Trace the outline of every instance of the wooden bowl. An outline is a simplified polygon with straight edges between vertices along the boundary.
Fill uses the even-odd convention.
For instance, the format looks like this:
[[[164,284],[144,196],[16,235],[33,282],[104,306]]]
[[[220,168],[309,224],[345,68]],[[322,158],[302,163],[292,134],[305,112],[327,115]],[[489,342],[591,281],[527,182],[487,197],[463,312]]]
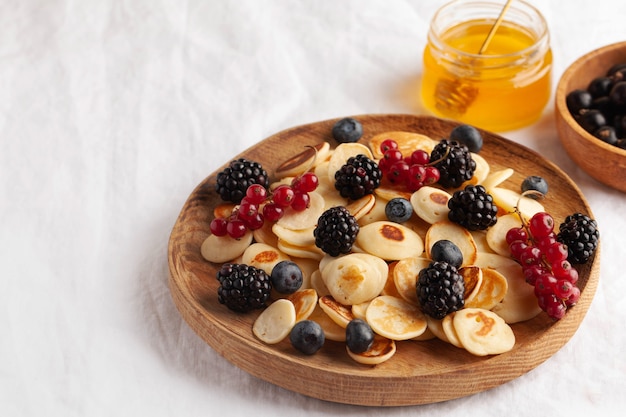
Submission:
[[[614,64],[626,62],[626,41],[605,46],[590,52],[581,57],[568,67],[560,79],[556,91],[555,103],[556,123],[558,133],[561,141],[567,153],[579,166],[591,176],[604,184],[626,193],[626,150],[607,144],[586,131],[578,124],[567,108],[566,101],[567,94],[576,89],[586,89],[591,80],[599,76],[605,75],[609,68]]]
[[[530,320],[512,325],[517,340],[514,349],[503,354],[479,357],[440,340],[398,342],[396,355],[378,366],[359,365],[347,355],[345,344],[329,341],[313,356],[300,355],[286,339],[275,345],[266,345],[253,335],[252,326],[260,311],[237,315],[218,302],[216,273],[220,265],[209,263],[202,258],[200,247],[210,233],[209,224],[213,216],[213,210],[221,201],[215,190],[216,175],[225,168],[225,164],[196,186],[183,206],[170,235],[168,257],[170,273],[169,286],[173,300],[185,321],[199,336],[226,359],[254,376],[289,390],[322,400],[367,406],[395,406],[433,403],[466,396],[496,387],[522,375],[545,361],[566,344],[577,330],[589,307],[598,284],[600,263],[600,249],[586,264],[579,267],[580,301],[561,320],[554,322],[543,312]],[[550,183],[550,191],[543,203],[545,208],[560,223],[570,213],[581,212],[592,216],[590,208],[581,192],[563,171],[534,151],[489,132],[483,132],[484,144],[480,154],[487,160],[493,172],[511,167],[515,174],[500,186],[518,191],[521,183],[527,175],[540,175]],[[331,134],[332,127],[337,120],[327,120],[286,129],[271,136],[233,158],[244,157],[260,162],[274,181],[275,168],[307,147],[326,142],[334,144]],[[459,124],[431,117],[407,115],[364,115],[355,117],[363,124],[364,134],[361,142],[366,144],[373,135],[394,131],[405,131],[426,134],[433,138],[444,138]]]

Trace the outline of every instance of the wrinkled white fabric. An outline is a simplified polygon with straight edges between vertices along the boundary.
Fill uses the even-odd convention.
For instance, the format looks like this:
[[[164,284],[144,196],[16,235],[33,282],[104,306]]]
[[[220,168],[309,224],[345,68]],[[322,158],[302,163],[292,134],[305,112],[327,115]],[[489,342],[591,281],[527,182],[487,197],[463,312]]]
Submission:
[[[444,2],[432,0],[348,1],[55,0],[0,0],[0,257],[3,267],[0,295],[0,416],[271,416],[376,415],[395,416],[457,415],[504,416],[616,414],[626,403],[626,329],[626,281],[623,274],[626,196],[591,179],[570,160],[557,138],[551,102],[539,123],[504,135],[538,151],[561,167],[582,189],[602,230],[601,279],[592,306],[574,338],[544,364],[515,380],[487,392],[439,404],[388,409],[355,407],[314,400],[256,379],[227,362],[192,332],[177,312],[167,288],[167,240],[179,210],[193,188],[220,165],[263,138],[291,126],[343,116],[371,113],[423,113],[416,96],[429,17]],[[596,47],[626,39],[626,3],[618,1],[533,0],[549,21],[555,58],[555,81],[575,58]]]

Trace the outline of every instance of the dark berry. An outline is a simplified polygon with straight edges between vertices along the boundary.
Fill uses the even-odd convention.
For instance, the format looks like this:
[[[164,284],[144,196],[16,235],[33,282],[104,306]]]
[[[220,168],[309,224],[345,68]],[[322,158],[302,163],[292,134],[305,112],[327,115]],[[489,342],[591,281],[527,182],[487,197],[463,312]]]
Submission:
[[[626,106],[626,81],[620,81],[613,86],[609,94],[609,97],[614,104],[618,106]]]
[[[605,118],[608,124],[609,120],[613,120],[618,113],[619,109],[619,106],[617,106],[612,102],[608,96],[604,96],[594,99],[591,108],[600,111]]]
[[[399,223],[403,223],[409,220],[413,213],[413,208],[411,204],[407,199],[401,198],[393,198],[386,204],[385,209],[385,213],[389,221]]]
[[[576,213],[567,216],[563,223],[560,224],[557,236],[558,241],[568,246],[568,261],[573,264],[585,264],[594,253],[598,245],[600,236],[597,224],[597,222],[588,216],[581,213]]]
[[[448,207],[450,210],[448,214],[448,219],[470,230],[486,230],[497,222],[498,207],[494,202],[492,197],[482,185],[468,185],[462,190],[457,190],[448,201]]]
[[[592,133],[596,131],[601,127],[607,124],[606,119],[602,113],[598,110],[592,109],[582,110],[575,118],[582,128],[588,132]]]
[[[449,139],[466,145],[471,152],[478,153],[482,149],[483,143],[483,138],[480,132],[474,127],[470,125],[459,125],[452,130],[450,134]]]
[[[467,146],[461,143],[444,139],[439,142],[433,149],[430,156],[430,160],[434,167],[438,169],[440,174],[439,183],[443,188],[457,188],[464,182],[472,178],[476,167],[476,162],[472,159],[471,154]]]
[[[303,320],[296,323],[292,329],[289,336],[292,346],[299,351],[307,355],[312,355],[322,348],[325,342],[325,335],[323,330],[317,322],[310,320]]]
[[[586,90],[591,94],[593,98],[603,97],[608,95],[610,91],[613,84],[612,78],[607,76],[598,77],[593,79],[589,84]]]
[[[606,76],[610,77],[614,77],[617,74],[624,70],[626,70],[626,63],[619,63],[611,66],[607,72]]]
[[[465,286],[463,278],[455,267],[445,262],[432,262],[429,266],[419,271],[416,287],[417,295],[420,307],[423,313],[438,320],[442,319],[448,314],[461,309],[464,307],[464,298]]]
[[[285,260],[278,263],[273,267],[270,275],[272,286],[277,292],[284,294],[291,294],[297,291],[303,285],[303,273],[299,266],[294,261]]]
[[[575,116],[578,115],[581,110],[591,108],[593,100],[593,96],[587,91],[583,89],[576,89],[567,94],[566,99],[566,103],[567,107],[571,114]]]
[[[363,129],[361,123],[355,119],[351,118],[343,118],[334,124],[332,131],[332,135],[335,140],[339,143],[345,143],[356,142],[361,138],[363,133]]]
[[[606,125],[601,127],[593,133],[593,135],[609,145],[614,145],[618,142],[618,138],[614,127]]]
[[[220,284],[217,291],[218,295],[218,300],[221,304],[225,304],[231,310],[244,313],[255,309],[264,308],[270,296],[271,290],[271,282],[269,277],[263,270],[244,264],[235,264],[227,263],[221,267],[216,276]]]
[[[346,335],[346,345],[351,352],[358,353],[363,353],[370,349],[374,340],[374,333],[368,322],[357,318],[350,321],[346,327],[345,333]]]
[[[260,163],[243,158],[232,161],[226,168],[217,175],[216,184],[216,190],[222,200],[239,204],[246,195],[248,187],[253,184],[261,184],[266,190],[269,185],[269,179],[267,173]]]
[[[359,226],[356,220],[344,206],[336,206],[325,211],[319,218],[316,226],[314,230],[315,244],[326,253],[335,257],[341,254],[346,254],[350,252],[358,234],[359,230]]]
[[[375,189],[379,187],[382,176],[382,173],[378,165],[364,154],[359,154],[348,159],[346,163],[335,173],[335,187],[340,193],[341,197],[357,200],[365,195],[372,194]]]
[[[457,268],[460,268],[463,262],[463,255],[460,249],[456,244],[451,241],[443,239],[438,241],[433,244],[430,251],[430,258],[434,261],[441,261],[446,262],[451,265]]]
[[[544,178],[540,176],[532,175],[524,179],[521,185],[521,192],[532,191],[536,191],[545,196],[548,192],[548,183]],[[529,197],[535,197],[531,194],[529,194]]]

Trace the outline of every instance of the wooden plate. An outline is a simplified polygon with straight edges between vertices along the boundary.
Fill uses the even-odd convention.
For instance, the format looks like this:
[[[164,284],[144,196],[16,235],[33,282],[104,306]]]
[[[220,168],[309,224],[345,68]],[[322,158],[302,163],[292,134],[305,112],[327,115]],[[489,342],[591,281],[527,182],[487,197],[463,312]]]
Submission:
[[[270,347],[256,339],[250,329],[258,313],[236,314],[217,302],[216,265],[207,262],[201,257],[200,246],[209,233],[209,224],[214,206],[220,202],[214,188],[216,177],[226,164],[208,177],[195,188],[185,203],[172,231],[169,243],[170,290],[174,301],[182,316],[194,331],[214,349],[232,363],[255,376],[292,391],[327,401],[370,406],[392,406],[425,404],[462,397],[498,386],[524,374],[548,359],[572,337],[586,313],[597,287],[599,276],[599,248],[591,261],[579,268],[579,285],[582,291],[580,302],[556,323],[542,313],[530,321],[512,325],[516,337],[516,345],[512,351],[497,356],[477,357],[440,340],[399,342],[397,353],[388,361],[375,367],[359,365],[347,356],[343,343],[329,342],[314,356],[305,356],[297,353],[286,340]],[[515,175],[506,182],[517,188],[527,175],[540,175],[547,179],[551,189],[542,203],[558,222],[574,212],[582,212],[592,216],[591,211],[579,189],[559,168],[533,151],[494,134],[484,132],[484,146],[481,152],[494,170],[510,167],[515,169]],[[271,136],[239,155],[262,163],[270,175],[279,163],[300,152],[307,146],[326,141],[335,143],[330,134],[334,119],[288,129]],[[422,133],[437,139],[445,137],[456,124],[432,117],[404,115],[365,115],[355,117],[364,125],[363,143],[378,133],[401,130]]]

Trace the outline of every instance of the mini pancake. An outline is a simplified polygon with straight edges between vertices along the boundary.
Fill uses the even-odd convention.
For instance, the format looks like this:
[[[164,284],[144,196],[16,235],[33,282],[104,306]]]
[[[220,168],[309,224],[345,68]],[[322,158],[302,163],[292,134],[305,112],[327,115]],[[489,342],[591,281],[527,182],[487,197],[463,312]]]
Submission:
[[[405,226],[389,221],[379,221],[367,225],[361,228],[356,239],[357,245],[368,253],[389,261],[398,260],[403,258],[420,256],[423,252],[424,248],[424,244],[422,239],[417,233]]]
[[[227,235],[225,236],[218,236],[211,234],[204,240],[201,246],[201,254],[204,259],[210,262],[218,263],[222,263],[230,261],[241,256],[250,245],[252,243],[253,235],[251,231],[246,231],[245,235],[239,239],[234,239]]]
[[[366,365],[375,365],[383,363],[392,357],[396,351],[396,344],[393,340],[385,338],[382,336],[375,334],[373,344],[368,351],[360,353],[355,353],[346,348],[348,355],[356,362]]]
[[[427,323],[423,314],[416,305],[408,302],[401,298],[383,295],[375,298],[370,302],[366,312],[366,320],[376,333],[392,340],[406,340],[414,338],[424,333],[427,327]]]
[[[477,253],[477,248],[471,233],[466,229],[459,225],[448,220],[433,223],[428,230],[425,237],[425,244],[427,256],[430,257],[430,251],[435,242],[446,239],[457,245],[463,255],[463,266],[473,265],[476,259]]]
[[[451,197],[449,193],[441,189],[429,186],[424,186],[412,194],[410,198],[410,201],[416,215],[425,221],[430,224],[436,223],[442,221],[447,221],[449,211],[448,202]]]
[[[314,310],[318,302],[318,297],[317,292],[313,289],[309,288],[299,290],[294,293],[290,294],[286,299],[292,302],[294,306],[296,315],[296,322],[308,319]]]
[[[257,338],[268,344],[276,344],[283,340],[290,332],[296,322],[296,311],[292,302],[285,299],[279,299],[271,304],[260,313],[253,325],[253,332]]]
[[[456,312],[454,316],[453,323],[460,342],[467,351],[478,356],[483,356],[503,353],[511,350],[515,344],[515,336],[511,328],[502,318],[492,311],[482,309],[470,308],[466,308]]]

